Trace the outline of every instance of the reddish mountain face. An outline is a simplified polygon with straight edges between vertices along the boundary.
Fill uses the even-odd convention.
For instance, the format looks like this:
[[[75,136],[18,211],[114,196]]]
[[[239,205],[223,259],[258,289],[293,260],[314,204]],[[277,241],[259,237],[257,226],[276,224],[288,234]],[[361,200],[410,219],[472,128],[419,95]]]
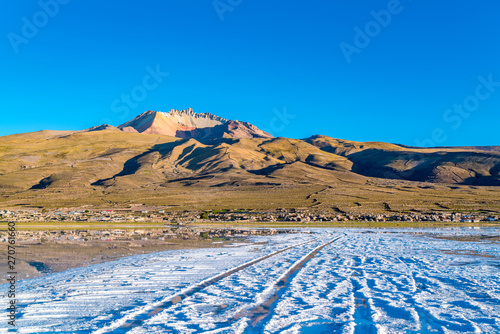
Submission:
[[[141,133],[165,135],[182,138],[193,138],[199,140],[207,140],[221,138],[272,138],[272,135],[259,129],[250,123],[237,121],[228,120],[209,113],[195,113],[190,107],[186,110],[172,110],[168,113],[152,111],[147,111],[132,120],[121,125],[117,128],[125,132],[132,132],[136,131]]]

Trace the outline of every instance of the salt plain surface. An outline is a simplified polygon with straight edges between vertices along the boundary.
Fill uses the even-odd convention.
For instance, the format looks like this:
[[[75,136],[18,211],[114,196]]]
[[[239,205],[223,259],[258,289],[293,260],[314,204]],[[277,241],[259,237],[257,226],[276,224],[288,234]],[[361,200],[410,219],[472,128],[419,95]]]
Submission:
[[[500,248],[498,242],[471,242],[437,239],[430,235],[500,235],[500,228],[476,229],[458,228],[445,230],[433,229],[309,229],[314,233],[294,234],[251,238],[252,243],[238,243],[233,247],[171,251],[135,256],[19,282],[18,332],[23,333],[324,333],[500,333]],[[0,285],[4,301],[6,285]],[[5,331],[7,323],[3,321],[0,326]]]

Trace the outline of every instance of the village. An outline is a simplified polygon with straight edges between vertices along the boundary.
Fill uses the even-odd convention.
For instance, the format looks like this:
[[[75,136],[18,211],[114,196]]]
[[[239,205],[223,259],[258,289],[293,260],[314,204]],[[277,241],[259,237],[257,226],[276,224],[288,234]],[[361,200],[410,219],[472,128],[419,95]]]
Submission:
[[[234,211],[225,210],[197,212],[187,212],[167,211],[163,209],[149,208],[145,209],[116,209],[94,210],[53,210],[37,209],[15,210],[0,210],[0,221],[25,222],[76,222],[99,223],[141,222],[154,223],[177,226],[188,225],[192,223],[264,223],[278,223],[282,222],[306,224],[311,223],[330,223],[367,222],[489,222],[500,221],[500,215],[496,214],[451,212],[407,213],[349,213],[343,212],[329,213],[314,211],[307,209],[281,209],[269,212],[247,211],[238,210]]]

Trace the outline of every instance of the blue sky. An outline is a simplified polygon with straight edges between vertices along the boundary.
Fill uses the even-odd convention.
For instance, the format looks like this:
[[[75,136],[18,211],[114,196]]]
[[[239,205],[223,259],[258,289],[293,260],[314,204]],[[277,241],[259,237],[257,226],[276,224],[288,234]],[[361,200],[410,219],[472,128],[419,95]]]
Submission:
[[[440,3],[431,0],[349,1],[318,0],[314,1],[209,0],[187,1],[183,0],[108,1],[43,0],[4,2],[1,24],[0,65],[1,135],[45,129],[81,129],[104,123],[119,125],[148,109],[165,111],[190,107],[197,112],[210,112],[226,118],[247,121],[278,136],[304,138],[315,134],[360,141],[379,141],[426,146],[477,145],[499,145],[500,101],[500,2],[491,0],[478,3],[463,1]]]

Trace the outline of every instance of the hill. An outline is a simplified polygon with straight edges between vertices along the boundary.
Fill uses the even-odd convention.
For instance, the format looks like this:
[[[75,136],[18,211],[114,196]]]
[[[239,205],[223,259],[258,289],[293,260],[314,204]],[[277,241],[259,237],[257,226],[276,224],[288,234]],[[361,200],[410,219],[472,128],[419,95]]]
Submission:
[[[343,156],[353,163],[352,172],[362,175],[381,178],[396,179],[425,182],[456,184],[500,186],[500,152],[494,147],[484,147],[412,148],[399,145],[373,142],[367,143],[359,143],[331,138],[324,136],[313,136],[305,141],[325,151]]]
[[[242,135],[232,122],[214,118],[203,122],[214,122],[210,128],[211,135],[200,139],[149,133],[144,129],[155,129],[157,114],[149,113],[156,118],[149,126],[141,128],[137,119],[119,127],[103,126],[76,132],[45,131],[0,137],[0,207],[81,207],[85,205],[99,207],[124,207],[134,204],[161,205],[171,209],[193,210],[234,209],[266,210],[280,208],[309,207],[314,210],[352,212],[396,212],[436,210],[485,210],[500,212],[500,152],[488,147],[448,148],[411,148],[400,145],[374,142],[361,143],[322,136],[314,136],[304,140]],[[257,133],[253,125],[246,123],[245,128]],[[130,127],[136,131],[122,131]]]

